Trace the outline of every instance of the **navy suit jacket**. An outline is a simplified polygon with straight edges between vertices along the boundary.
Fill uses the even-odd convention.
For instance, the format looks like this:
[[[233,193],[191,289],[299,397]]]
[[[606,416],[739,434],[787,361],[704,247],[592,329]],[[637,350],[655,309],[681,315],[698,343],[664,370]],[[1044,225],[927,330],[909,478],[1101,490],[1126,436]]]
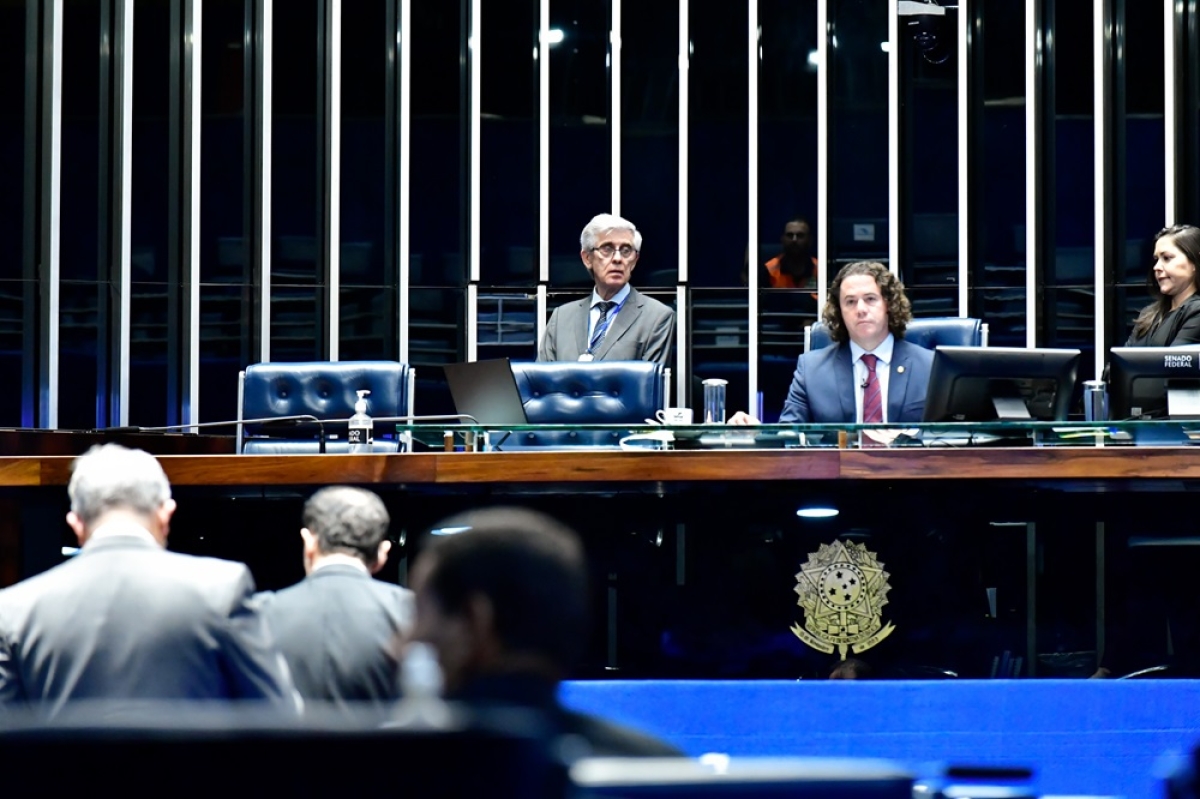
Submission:
[[[629,295],[608,330],[595,355],[597,361],[641,360],[666,364],[670,363],[675,327],[675,313],[669,307],[631,287]],[[587,339],[591,294],[583,299],[571,302],[556,309],[551,316],[537,356],[537,361],[576,361],[587,351],[588,343]]]
[[[854,423],[856,419],[856,396],[850,342],[844,342],[800,355],[780,419],[780,423]],[[932,351],[896,338],[888,381],[887,417],[888,423],[905,423],[922,421],[933,355]]]

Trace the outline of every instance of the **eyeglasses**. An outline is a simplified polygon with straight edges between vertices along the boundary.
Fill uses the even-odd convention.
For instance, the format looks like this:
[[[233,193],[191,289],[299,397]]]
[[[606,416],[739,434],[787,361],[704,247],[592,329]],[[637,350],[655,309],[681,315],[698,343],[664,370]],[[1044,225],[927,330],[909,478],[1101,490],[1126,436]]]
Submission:
[[[605,244],[598,247],[593,247],[591,251],[600,255],[606,259],[612,258],[616,253],[620,254],[622,258],[628,259],[637,253],[633,246],[628,244],[624,244],[619,247],[615,247],[611,244]]]

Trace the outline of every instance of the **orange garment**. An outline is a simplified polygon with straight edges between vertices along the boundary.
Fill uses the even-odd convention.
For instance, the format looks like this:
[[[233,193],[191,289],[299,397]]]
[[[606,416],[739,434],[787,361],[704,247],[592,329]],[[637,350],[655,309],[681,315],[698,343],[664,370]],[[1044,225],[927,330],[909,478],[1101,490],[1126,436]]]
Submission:
[[[795,276],[781,272],[782,254],[771,259],[764,265],[767,272],[771,288],[816,288],[818,283],[818,262],[816,257],[811,257],[813,269],[807,282],[803,285],[799,285]]]

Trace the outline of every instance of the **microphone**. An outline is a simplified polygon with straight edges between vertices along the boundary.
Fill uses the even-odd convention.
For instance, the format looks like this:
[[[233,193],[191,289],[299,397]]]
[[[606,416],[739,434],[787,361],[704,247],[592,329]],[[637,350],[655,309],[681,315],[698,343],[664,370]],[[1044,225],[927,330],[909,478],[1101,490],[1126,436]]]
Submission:
[[[860,387],[861,388],[865,390],[868,387],[869,383],[869,378],[864,378],[864,379]]]
[[[325,420],[309,414],[232,420],[209,422],[197,422],[173,425],[144,427],[132,425],[103,428],[95,432],[110,434],[155,433],[181,431],[193,428],[226,427],[248,424],[299,423],[303,422],[314,423],[318,426],[318,452],[324,454],[326,450]]]

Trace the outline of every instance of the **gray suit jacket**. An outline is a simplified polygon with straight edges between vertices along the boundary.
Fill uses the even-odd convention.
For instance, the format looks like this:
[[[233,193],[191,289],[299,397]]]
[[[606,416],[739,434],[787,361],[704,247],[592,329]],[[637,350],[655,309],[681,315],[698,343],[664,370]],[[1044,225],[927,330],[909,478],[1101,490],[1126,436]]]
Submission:
[[[274,648],[266,623],[251,600],[255,587],[247,567],[240,563],[173,553],[137,536],[116,535],[90,541],[73,559],[0,592],[0,701],[26,701],[52,716],[70,700],[195,700],[240,698],[278,701],[289,706],[295,695],[283,659]]]
[[[398,646],[399,638],[410,630],[414,614],[412,592],[377,579],[350,565],[331,565],[318,569],[301,582],[264,599],[264,611],[273,634],[289,666],[298,691],[304,699],[339,703],[372,701],[384,705],[400,696]]]
[[[595,360],[644,360],[668,365],[673,352],[673,342],[675,323],[675,312],[664,304],[631,288],[628,298],[613,321],[595,355]],[[576,361],[587,350],[588,318],[591,294],[584,298],[559,307],[552,314],[538,353],[537,361]]]
[[[780,423],[854,423],[857,415],[853,369],[849,342],[844,342],[800,355],[780,419]],[[933,351],[896,338],[888,381],[887,418],[889,423],[922,422]]]

